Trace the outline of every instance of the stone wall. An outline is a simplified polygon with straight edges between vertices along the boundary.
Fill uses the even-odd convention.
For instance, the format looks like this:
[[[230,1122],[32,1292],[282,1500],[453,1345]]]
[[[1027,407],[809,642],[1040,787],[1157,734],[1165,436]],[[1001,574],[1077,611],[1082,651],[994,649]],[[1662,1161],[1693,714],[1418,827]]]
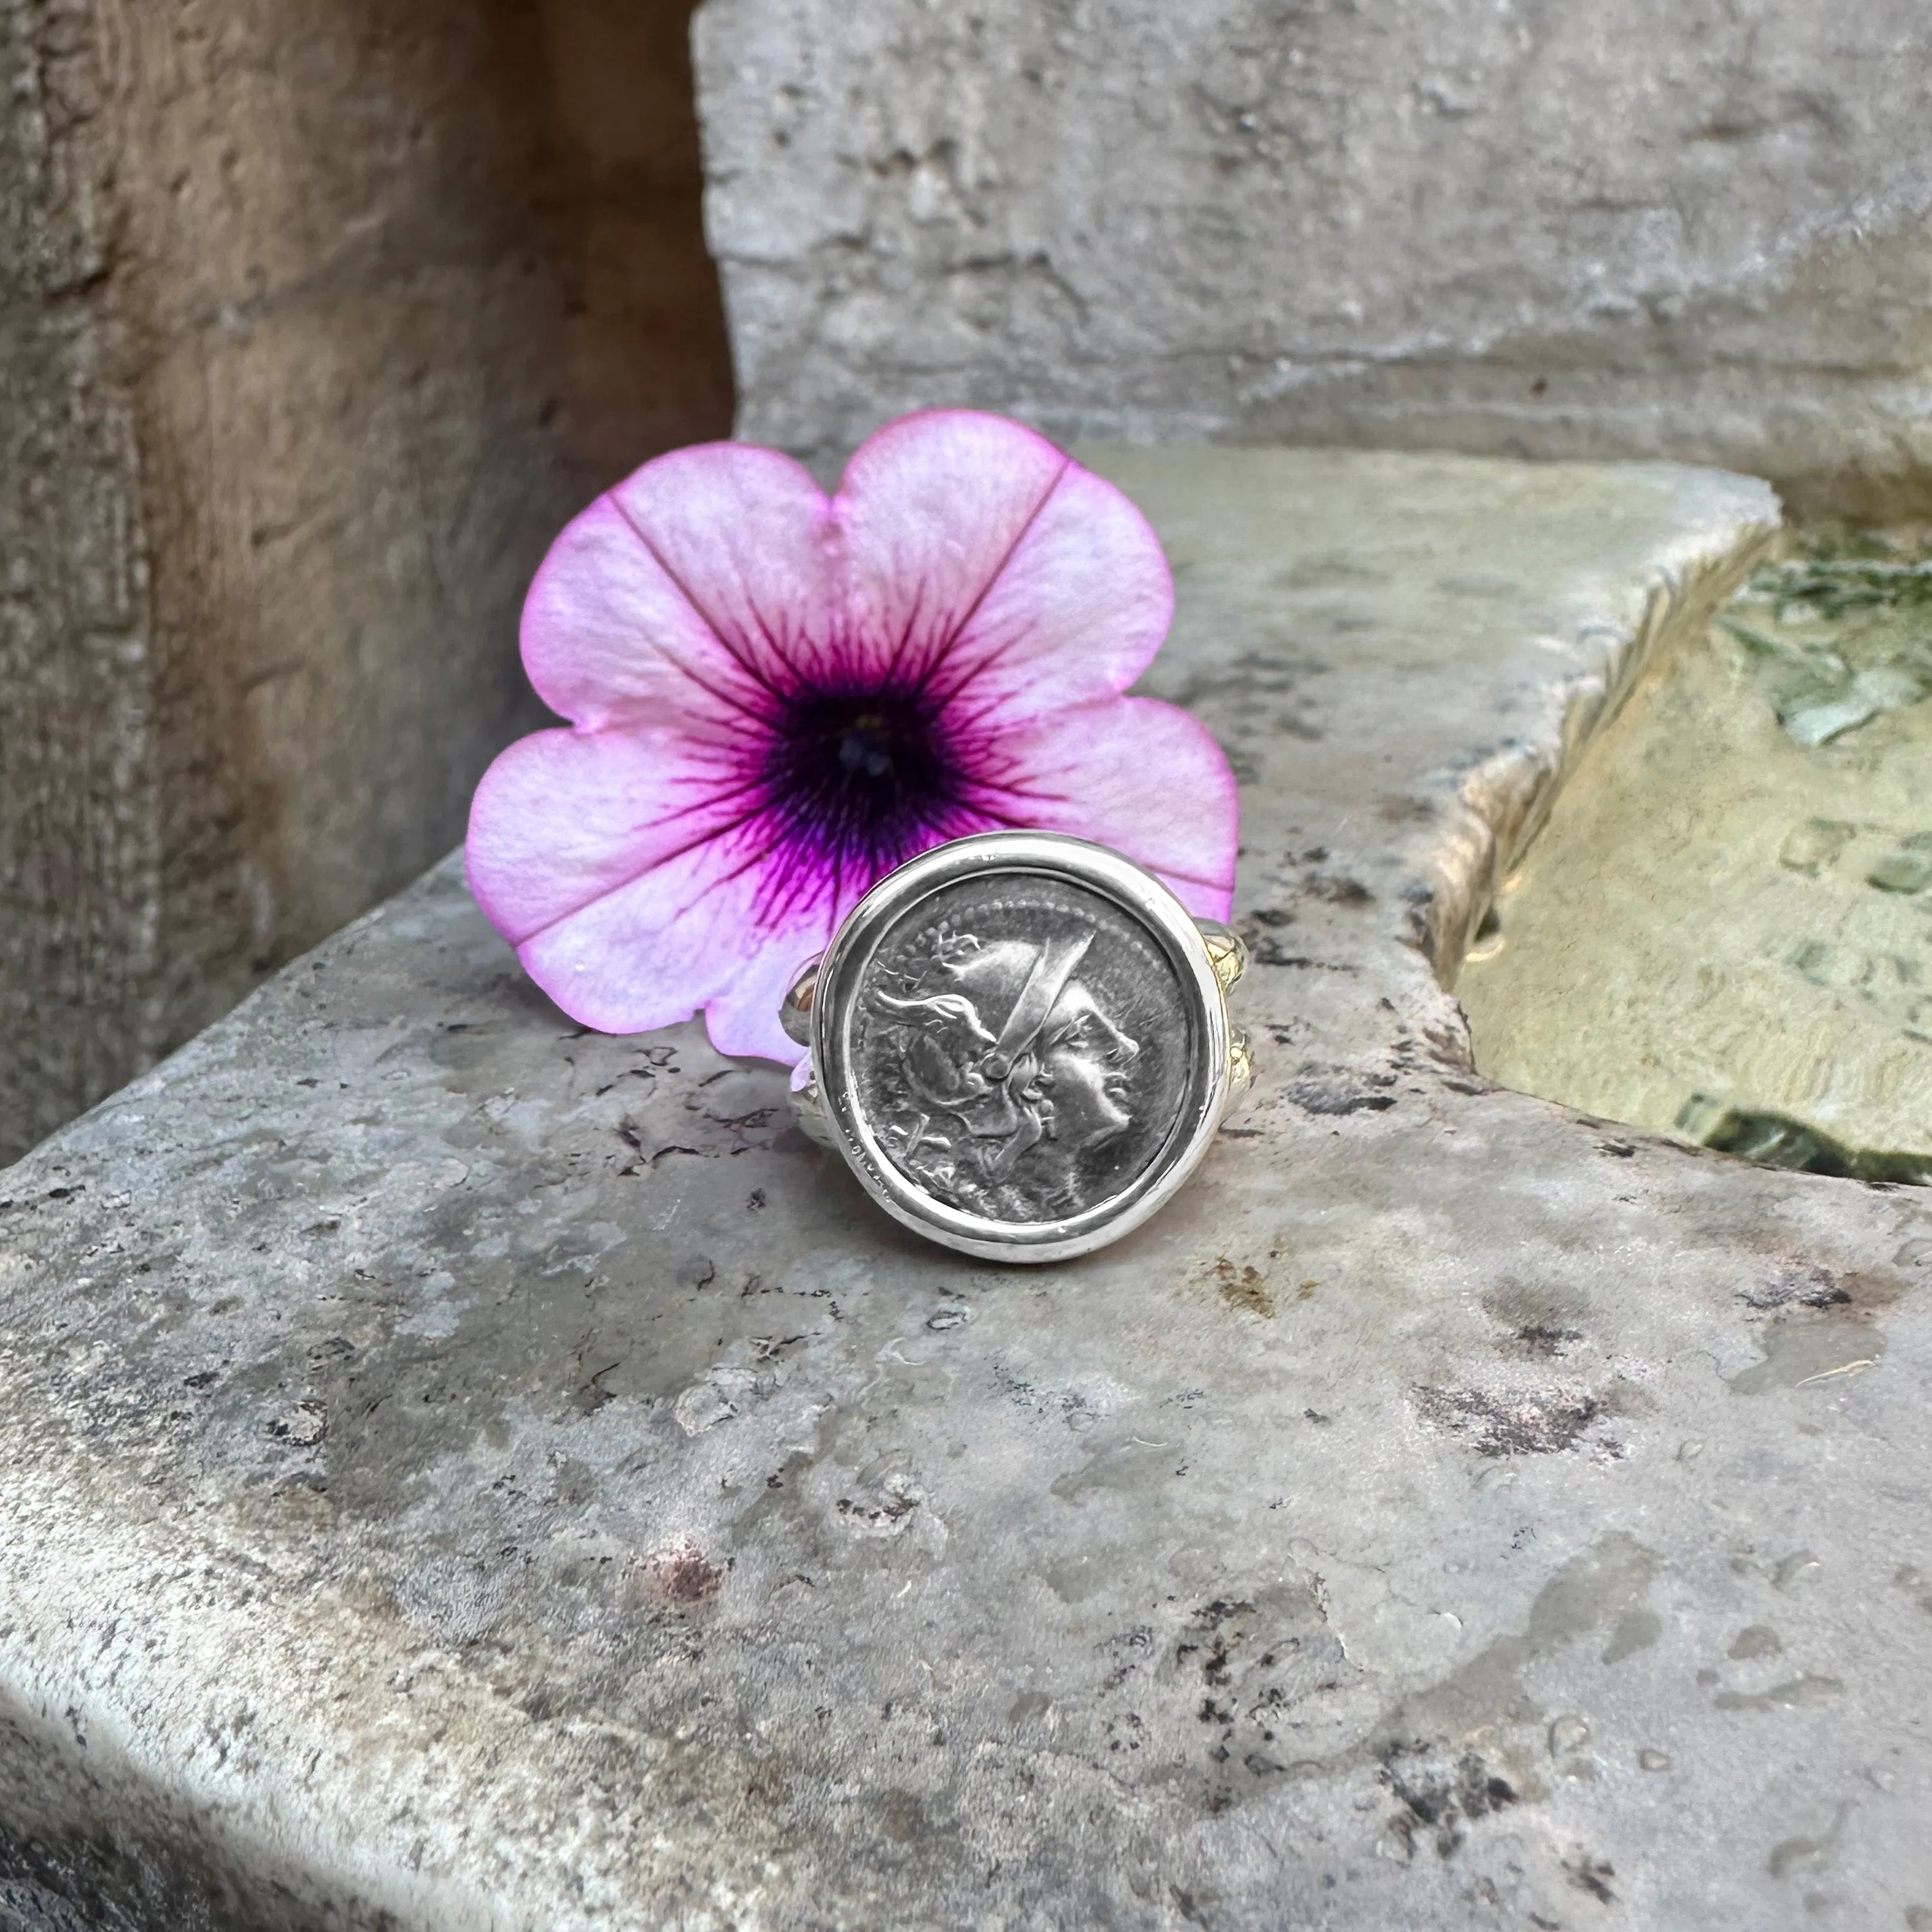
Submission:
[[[685,34],[689,0],[0,0],[0,1161],[213,1018],[274,966],[393,890],[459,837],[470,786],[490,754],[535,716],[514,656],[514,620],[524,584],[550,534],[589,494],[656,449],[727,428],[730,388],[714,277],[703,247]]]
[[[1770,475],[1802,510],[1922,511],[1932,452],[1932,14],[1918,0],[1430,0],[1365,8],[1348,0],[706,0],[697,27],[712,240],[722,268],[740,382],[740,431],[828,461],[879,420],[923,403],[969,402],[1017,411],[1062,436],[1308,440],[1546,455],[1673,455]]]

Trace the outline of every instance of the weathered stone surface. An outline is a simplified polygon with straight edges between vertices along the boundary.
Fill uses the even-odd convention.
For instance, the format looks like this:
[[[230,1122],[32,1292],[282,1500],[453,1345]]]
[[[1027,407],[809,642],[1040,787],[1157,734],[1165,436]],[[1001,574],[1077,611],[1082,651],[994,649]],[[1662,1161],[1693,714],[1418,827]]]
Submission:
[[[697,18],[712,238],[726,279],[746,434],[829,458],[899,410],[957,400],[1027,413],[1057,434],[1311,440],[1552,455],[1670,455],[1769,474],[1808,507],[1925,503],[1932,154],[1924,140],[1932,16],[1912,0],[1822,7],[1809,0],[1424,1],[1391,9],[1280,0],[994,0],[965,9],[902,0],[708,0]]]
[[[1257,960],[1238,997],[1265,1048],[1257,1100],[1168,1211],[1113,1250],[1044,1270],[970,1264],[902,1234],[788,1124],[779,1074],[718,1058],[694,1028],[610,1040],[562,1022],[470,907],[452,864],[300,962],[176,1057],[8,1172],[0,1191],[0,1681],[10,1706],[0,1809],[19,1876],[261,1924],[481,1927],[1341,1927],[1909,1925],[1932,1909],[1928,1370],[1932,1370],[1932,1197],[1745,1168],[1486,1088],[1422,949],[1466,928],[1490,861],[1615,670],[1742,568],[1772,513],[1761,485],[1671,470],[1533,470],[1448,458],[1099,452],[1171,544],[1181,610],[1156,684],[1209,719],[1243,770],[1246,812],[1238,908]]]
[[[723,431],[730,404],[715,280],[702,248],[682,0],[434,0],[400,9],[359,0],[191,0],[164,7],[3,0],[0,6],[0,1160],[13,1155],[215,1016],[280,963],[406,880],[460,834],[470,790],[487,758],[534,714],[515,661],[514,618],[530,572],[555,528],[600,485],[667,444]]]

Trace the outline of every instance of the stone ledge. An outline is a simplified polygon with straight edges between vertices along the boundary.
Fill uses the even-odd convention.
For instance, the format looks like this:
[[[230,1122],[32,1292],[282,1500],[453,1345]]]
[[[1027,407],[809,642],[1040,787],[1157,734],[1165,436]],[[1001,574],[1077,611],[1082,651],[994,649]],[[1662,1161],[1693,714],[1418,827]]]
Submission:
[[[0,1684],[10,1712],[0,1804],[8,1865],[113,1912],[263,1927],[1451,1926],[1626,1915],[1651,1928],[1894,1923],[1932,1900],[1926,1406],[1932,1205],[1921,1195],[1750,1169],[1486,1088],[1421,950],[1429,904],[1493,864],[1442,860],[1475,772],[1553,756],[1574,682],[1640,650],[1662,586],[1720,584],[1762,540],[1762,488],[1694,472],[1265,452],[1088,452],[1149,508],[1177,563],[1180,614],[1153,686],[1207,718],[1242,770],[1246,819],[1238,910],[1256,946],[1240,1003],[1266,1053],[1256,1103],[1172,1208],[1115,1249],[1046,1272],[976,1265],[916,1244],[787,1124],[779,1074],[718,1058],[692,1027],[631,1040],[584,1035],[547,1006],[469,904],[453,862],[316,951],[166,1064],[0,1175]]]

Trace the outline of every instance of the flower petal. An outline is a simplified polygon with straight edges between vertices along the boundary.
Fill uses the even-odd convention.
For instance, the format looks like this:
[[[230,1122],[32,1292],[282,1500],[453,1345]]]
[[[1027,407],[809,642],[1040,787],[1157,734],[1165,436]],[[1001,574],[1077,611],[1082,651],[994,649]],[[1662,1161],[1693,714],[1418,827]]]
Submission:
[[[1125,690],[1154,656],[1172,621],[1172,580],[1156,537],[1128,498],[1020,424],[970,411],[934,411],[903,418],[874,434],[852,458],[832,506],[844,538],[854,667],[872,677],[891,668],[946,694],[964,694],[976,716],[1035,716]]]
[[[1012,826],[1069,834],[1111,846],[1160,876],[1194,915],[1225,920],[1229,912],[1238,841],[1236,784],[1225,757],[1207,730],[1188,713],[1155,699],[1120,698],[1078,707],[1004,734],[998,744],[999,777],[985,792]]]
[[[848,909],[824,899],[775,909],[757,820],[746,820],[728,769],[704,745],[680,733],[548,730],[523,740],[501,754],[478,785],[465,856],[471,889],[487,916],[512,942],[530,976],[573,1019],[604,1031],[630,1034],[674,1023],[704,1007],[712,1041],[722,1052],[794,1061],[802,1051],[782,1034],[777,1012],[793,974],[827,944],[836,918]]]
[[[721,840],[682,854],[535,935],[518,950],[532,979],[572,1017],[601,1031],[631,1034],[671,1024],[703,1007],[712,1043],[722,1052],[795,1062],[802,1051],[781,1029],[778,1009],[791,975],[830,940],[830,916],[806,914],[783,928],[757,923],[760,876]]]
[[[521,634],[524,660],[533,686],[551,709],[584,728],[688,722],[717,731],[752,717],[769,717],[772,697],[811,662],[819,639],[839,630],[842,606],[829,502],[803,466],[778,452],[740,444],[711,444],[676,451],[648,464],[592,506],[562,532],[540,568],[525,604]]]
[[[704,1006],[707,1030],[712,1044],[722,1053],[736,1056],[755,1056],[794,1065],[807,1058],[807,1049],[785,1035],[778,1018],[784,996],[806,964],[826,950],[838,922],[826,908],[814,916],[808,909],[777,930],[764,928],[758,947]],[[838,919],[850,909],[848,904],[838,908]]]
[[[668,730],[580,732],[554,729],[531,735],[507,748],[488,770],[472,800],[465,860],[471,890],[490,922],[517,946],[694,844],[729,831],[741,814],[740,793],[716,753],[688,734]]]

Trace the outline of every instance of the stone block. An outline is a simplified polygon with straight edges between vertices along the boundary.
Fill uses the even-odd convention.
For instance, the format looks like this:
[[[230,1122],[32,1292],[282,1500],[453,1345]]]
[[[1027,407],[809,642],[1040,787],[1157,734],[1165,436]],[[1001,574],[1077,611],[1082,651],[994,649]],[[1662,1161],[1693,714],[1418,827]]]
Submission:
[[[404,883],[460,833],[470,787],[493,752],[536,716],[515,658],[521,592],[550,534],[596,490],[662,446],[724,430],[730,404],[716,286],[701,242],[681,0],[628,8],[610,0],[437,0],[398,10],[360,0],[199,0],[163,8],[12,0],[0,5],[0,1162],[205,1024],[285,960]]]
[[[15,1166],[0,1185],[0,1836],[9,1880],[158,1922],[428,1928],[1426,1926],[1910,1924],[1930,1912],[1932,1548],[1927,1535],[1932,1196],[1748,1167],[1488,1087],[1437,973],[1542,797],[1647,655],[1694,646],[1702,614],[1762,550],[1776,512],[1762,485],[1708,473],[1340,453],[1088,452],[1148,508],[1177,565],[1179,616],[1151,685],[1207,719],[1240,770],[1246,818],[1237,910],[1256,962],[1237,997],[1262,1052],[1256,1100],[1170,1208],[1115,1248],[1046,1270],[970,1263],[898,1229],[789,1124],[781,1072],[716,1056],[694,1027],[609,1039],[562,1020],[469,904],[453,861],[298,962],[180,1053]]]
[[[1932,17],[1911,0],[1822,8],[1808,0],[1604,0],[1588,6],[1446,0],[1382,8],[1256,0],[994,0],[965,9],[902,0],[706,0],[696,23],[712,243],[724,273],[740,380],[742,431],[830,464],[882,418],[932,403],[969,403],[1026,415],[1056,435],[1338,442],[1546,456],[1678,457],[1772,476],[1802,510],[1921,514],[1925,508],[1932,155],[1923,135]]]

